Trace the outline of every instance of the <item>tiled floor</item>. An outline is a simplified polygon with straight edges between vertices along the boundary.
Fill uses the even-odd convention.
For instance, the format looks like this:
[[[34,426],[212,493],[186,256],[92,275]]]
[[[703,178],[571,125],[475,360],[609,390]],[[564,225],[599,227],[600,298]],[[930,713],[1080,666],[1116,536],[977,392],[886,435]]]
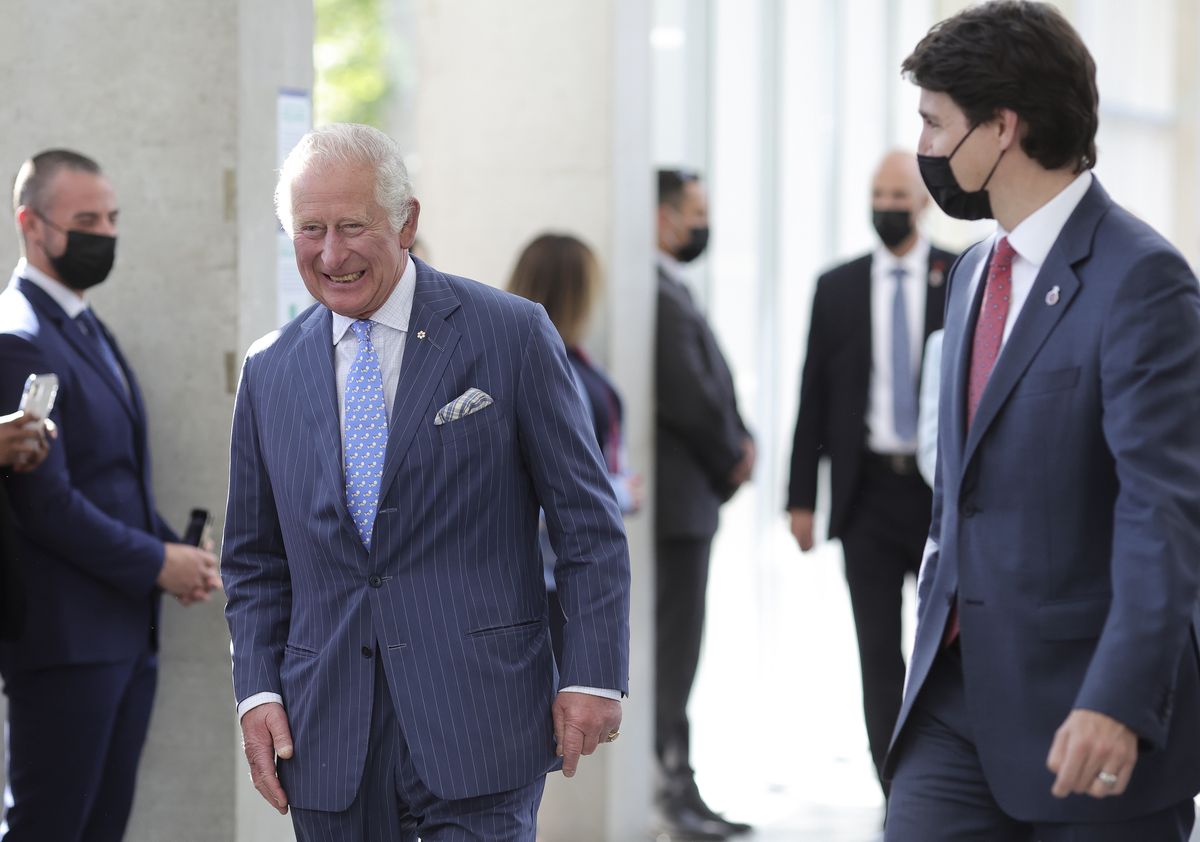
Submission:
[[[856,644],[838,545],[826,545],[802,557],[780,523],[758,525],[758,542],[751,537],[748,506],[739,511],[737,501],[723,513],[723,528],[714,551],[705,651],[691,707],[694,730],[694,761],[702,791],[714,807],[757,826],[753,842],[804,840],[827,842],[868,842],[879,837],[883,802],[871,763],[862,718]],[[743,551],[757,544],[763,552]]]

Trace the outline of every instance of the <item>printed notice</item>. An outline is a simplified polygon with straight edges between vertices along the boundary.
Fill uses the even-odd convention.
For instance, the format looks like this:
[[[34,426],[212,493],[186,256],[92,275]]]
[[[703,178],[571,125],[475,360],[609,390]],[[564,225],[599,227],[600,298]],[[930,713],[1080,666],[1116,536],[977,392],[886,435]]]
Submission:
[[[290,237],[280,229],[277,236],[277,322],[281,326],[292,320],[313,302],[304,285],[296,265]],[[291,89],[279,89],[277,103],[277,167],[281,167],[284,160],[299,141],[312,128],[312,104],[310,91]]]

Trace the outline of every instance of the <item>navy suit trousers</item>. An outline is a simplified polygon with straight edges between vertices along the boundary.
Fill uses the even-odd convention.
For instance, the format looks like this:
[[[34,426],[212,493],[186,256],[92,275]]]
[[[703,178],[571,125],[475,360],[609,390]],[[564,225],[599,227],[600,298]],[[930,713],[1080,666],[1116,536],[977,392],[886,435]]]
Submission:
[[[298,842],[416,842],[419,835],[421,842],[535,842],[537,813],[545,783],[544,775],[516,790],[466,799],[444,800],[432,794],[417,774],[396,715],[381,658],[377,650],[370,730],[365,769],[357,795],[348,810],[333,812],[292,808],[291,812]]]
[[[141,657],[117,663],[73,665],[35,670],[3,669],[8,706],[8,807],[0,836],[6,842],[121,842],[133,802],[138,761],[145,741],[157,682],[157,655],[147,650]]]
[[[996,802],[983,773],[974,744],[964,693],[960,648],[956,645],[940,652],[915,703],[910,722],[895,750],[898,754],[891,790],[884,842],[1106,842],[1131,842],[1148,839],[1157,842],[1187,842],[1194,820],[1194,805],[1190,799],[1149,815],[1111,823],[1025,823],[1006,814]]]

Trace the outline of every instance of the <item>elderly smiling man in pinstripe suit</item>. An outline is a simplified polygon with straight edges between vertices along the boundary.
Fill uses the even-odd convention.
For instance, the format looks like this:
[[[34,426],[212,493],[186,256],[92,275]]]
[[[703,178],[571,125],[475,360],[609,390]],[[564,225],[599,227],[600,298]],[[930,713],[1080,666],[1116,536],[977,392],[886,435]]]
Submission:
[[[293,239],[298,267],[317,304],[249,350],[235,407],[223,566],[233,647],[234,686],[251,773],[260,794],[292,819],[300,840],[532,840],[545,774],[560,763],[568,776],[599,743],[616,739],[627,682],[629,562],[620,516],[556,331],[540,306],[462,278],[446,275],[409,256],[420,211],[395,142],[366,126],[332,125],[307,134],[284,164],[276,199],[280,220]],[[556,578],[568,620],[563,664],[553,663],[538,542],[538,509],[544,510],[558,558]]]

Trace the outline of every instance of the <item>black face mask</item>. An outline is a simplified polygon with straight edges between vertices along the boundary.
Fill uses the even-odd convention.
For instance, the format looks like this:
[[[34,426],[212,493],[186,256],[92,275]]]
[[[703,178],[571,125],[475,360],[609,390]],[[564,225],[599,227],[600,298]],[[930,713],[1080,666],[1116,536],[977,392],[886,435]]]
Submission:
[[[873,210],[872,219],[874,227],[881,241],[889,248],[893,248],[908,238],[913,231],[913,227],[910,212],[906,210]]]
[[[64,230],[39,213],[39,217],[51,227],[65,234],[67,238],[66,248],[60,256],[53,256],[47,253],[47,257],[61,280],[71,289],[80,292],[102,283],[108,276],[115,260],[116,238],[77,230]]]
[[[967,192],[959,185],[950,165],[950,160],[979,124],[975,124],[959,142],[949,156],[917,156],[920,172],[928,190],[936,203],[948,216],[963,220],[974,220],[994,218],[988,194],[986,188],[1004,153],[1002,152],[979,190]]]
[[[675,256],[677,260],[683,263],[690,263],[699,257],[706,249],[709,238],[709,228],[705,226],[689,228],[689,238],[678,250]]]

